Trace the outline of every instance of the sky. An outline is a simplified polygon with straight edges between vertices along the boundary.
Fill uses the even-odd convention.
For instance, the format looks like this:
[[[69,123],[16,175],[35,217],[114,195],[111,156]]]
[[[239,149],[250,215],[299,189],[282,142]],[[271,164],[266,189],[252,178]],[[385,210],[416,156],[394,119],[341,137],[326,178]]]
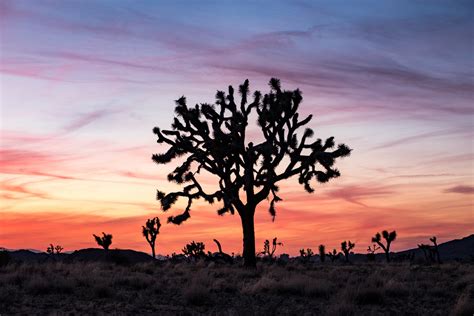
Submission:
[[[201,202],[192,207],[191,218],[180,226],[165,223],[168,216],[182,213],[183,202],[164,214],[155,198],[157,188],[166,193],[176,188],[165,179],[174,166],[154,164],[150,155],[164,151],[152,131],[153,127],[169,128],[173,119],[174,101],[184,94],[190,104],[214,102],[216,90],[225,90],[229,84],[236,87],[248,78],[252,89],[267,92],[270,77],[280,78],[284,89],[303,91],[302,113],[315,116],[309,125],[319,139],[334,136],[337,143],[345,143],[353,149],[351,156],[336,162],[342,176],[316,188],[316,192],[310,195],[293,179],[282,184],[275,222],[268,213],[268,203],[263,202],[256,215],[256,248],[262,248],[264,240],[276,237],[284,243],[278,252],[296,255],[301,248],[338,247],[343,239],[356,242],[355,252],[365,253],[373,234],[384,229],[397,231],[399,237],[392,247],[396,250],[412,248],[435,234],[441,242],[474,234],[474,142],[474,59],[474,3],[470,1],[181,1],[16,1],[0,0],[0,246],[13,249],[26,248],[45,250],[50,243],[62,245],[66,251],[96,246],[91,234],[113,233],[113,247],[150,251],[140,229],[147,218],[158,216],[163,224],[157,240],[157,254],[179,253],[190,240],[206,242],[206,250],[217,251],[212,239],[220,239],[224,252],[242,252],[242,236],[239,216],[215,214],[219,207]],[[213,184],[217,180],[210,176],[203,180]]]

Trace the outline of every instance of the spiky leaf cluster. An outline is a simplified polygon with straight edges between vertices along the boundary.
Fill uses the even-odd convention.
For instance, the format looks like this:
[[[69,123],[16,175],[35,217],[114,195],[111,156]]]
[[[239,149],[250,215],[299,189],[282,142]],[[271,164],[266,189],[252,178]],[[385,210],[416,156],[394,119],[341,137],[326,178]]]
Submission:
[[[107,251],[112,243],[112,237],[114,237],[110,234],[107,234],[103,232],[102,233],[103,237],[98,236],[94,234],[93,235],[98,245],[102,247]]]
[[[185,198],[189,201],[182,215],[168,217],[168,222],[179,224],[188,219],[193,201],[202,198],[209,203],[222,201],[222,207],[217,211],[219,215],[237,212],[241,214],[247,210],[246,205],[254,206],[271,195],[269,213],[274,218],[276,214],[275,203],[282,200],[278,195],[278,182],[297,175],[300,182],[308,192],[314,192],[311,181],[324,182],[341,175],[334,165],[336,158],[348,156],[351,150],[342,143],[335,148],[334,138],[310,140],[314,133],[309,127],[298,136],[299,130],[311,120],[312,115],[300,120],[298,110],[302,100],[302,94],[298,89],[293,91],[281,90],[280,80],[272,78],[270,82],[270,92],[264,95],[257,91],[253,92],[253,100],[249,102],[249,80],[239,86],[240,103],[236,100],[233,86],[228,86],[228,92],[217,91],[215,104],[198,104],[193,107],[188,105],[184,96],[177,100],[172,130],[165,130],[155,127],[153,131],[158,137],[158,142],[170,146],[165,153],[153,155],[152,159],[159,164],[165,164],[179,157],[185,157],[184,161],[168,175],[168,180],[185,186],[181,191],[165,194],[158,191],[157,196],[165,212],[180,198]],[[195,176],[202,170],[217,176],[219,188],[214,192],[205,192]],[[257,114],[257,122],[264,140],[257,144],[246,143],[247,131],[251,114]],[[240,196],[245,191],[247,204],[242,201]]]

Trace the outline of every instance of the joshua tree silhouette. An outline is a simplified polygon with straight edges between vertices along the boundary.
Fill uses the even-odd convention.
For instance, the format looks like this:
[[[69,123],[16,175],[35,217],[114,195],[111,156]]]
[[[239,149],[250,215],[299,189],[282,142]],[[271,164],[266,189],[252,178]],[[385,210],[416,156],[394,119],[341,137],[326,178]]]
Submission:
[[[325,258],[326,256],[325,249],[326,251],[325,245],[321,244],[321,246],[320,244],[318,248],[319,252],[320,260],[323,264],[325,262]]]
[[[327,252],[327,256],[330,258],[331,262],[333,262],[337,260],[338,258],[339,260],[340,253],[338,253],[336,249],[333,249],[333,251],[328,253]]]
[[[54,246],[53,244],[49,244],[51,245],[48,247],[46,252],[51,255],[60,254],[64,248],[62,246],[58,245]]]
[[[390,262],[390,249],[391,243],[395,240],[397,236],[396,231],[389,232],[385,230],[383,231],[382,232],[382,236],[381,235],[381,234],[377,232],[375,236],[372,238],[372,242],[376,243],[382,248],[385,253],[387,262]],[[386,245],[383,244],[380,237],[383,237],[386,241]]]
[[[368,261],[375,261],[375,253],[381,248],[374,244],[372,246],[368,246],[367,252],[367,257]]]
[[[185,245],[185,246],[182,250],[183,254],[188,257],[197,259],[206,256],[204,252],[205,246],[203,242],[197,242],[193,241],[190,243]]]
[[[434,236],[428,239],[433,243],[433,246],[425,244],[418,244],[418,248],[422,250],[426,259],[427,263],[436,262],[440,264],[442,262],[441,261],[438,248],[437,240],[436,236]]]
[[[152,253],[153,258],[156,258],[155,251],[155,242],[160,229],[161,225],[160,221],[158,217],[156,217],[152,219],[148,219],[145,225],[146,226],[142,226],[142,233],[145,238],[151,247]]]
[[[269,209],[270,215],[275,218],[275,203],[282,200],[277,194],[279,181],[298,175],[300,182],[308,192],[313,192],[310,182],[313,178],[320,182],[325,182],[340,175],[339,171],[334,168],[336,158],[348,156],[352,150],[342,143],[333,151],[335,144],[333,136],[325,140],[308,141],[315,134],[308,127],[299,137],[296,132],[311,120],[312,115],[300,121],[298,111],[302,98],[300,90],[288,91],[281,89],[280,80],[272,78],[270,82],[270,93],[263,95],[257,90],[253,95],[253,102],[248,103],[249,81],[245,81],[239,88],[241,99],[239,106],[234,98],[234,87],[229,86],[227,95],[222,90],[216,93],[216,105],[204,104],[188,107],[184,96],[176,101],[175,116],[171,131],[154,127],[153,132],[157,135],[158,143],[168,144],[169,148],[164,154],[155,154],[152,158],[157,164],[165,164],[180,156],[186,157],[178,167],[168,175],[168,180],[181,184],[187,183],[182,190],[166,194],[158,190],[157,198],[161,203],[163,211],[167,211],[179,198],[187,198],[187,206],[182,214],[168,217],[168,222],[179,224],[188,219],[193,201],[202,198],[208,202],[222,201],[223,206],[216,212],[220,215],[237,212],[241,218],[243,233],[243,249],[244,265],[248,267],[256,267],[255,248],[254,216],[257,205],[271,195]],[[264,140],[256,145],[247,138],[251,114],[256,112],[258,125]],[[206,193],[197,177],[202,171],[217,176],[218,190]]]
[[[314,254],[311,248],[307,248],[306,251],[303,247],[303,249],[300,249],[300,258],[305,262],[307,262],[311,260],[311,258]]]
[[[349,239],[348,243],[347,241],[343,241],[341,244],[341,249],[344,254],[346,263],[347,262],[351,262],[349,260],[349,255],[351,250],[355,247],[355,243],[352,243]]]
[[[272,248],[270,251],[270,242],[268,239],[264,241],[264,247],[263,251],[258,254],[260,254],[267,257],[271,259],[273,259],[274,254],[276,250],[277,246],[283,246],[283,243],[277,241],[277,237],[275,237],[272,242]]]
[[[98,245],[102,247],[107,251],[112,243],[112,237],[114,237],[110,234],[107,234],[103,232],[102,231],[103,236],[101,237],[94,234],[93,235]]]

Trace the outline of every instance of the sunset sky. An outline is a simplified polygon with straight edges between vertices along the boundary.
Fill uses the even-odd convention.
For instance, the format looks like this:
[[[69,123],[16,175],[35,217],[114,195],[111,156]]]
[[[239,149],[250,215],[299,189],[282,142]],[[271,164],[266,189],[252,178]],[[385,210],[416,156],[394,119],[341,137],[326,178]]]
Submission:
[[[354,1],[351,6],[345,1],[188,1],[0,1],[0,247],[45,250],[49,243],[62,245],[66,251],[96,246],[92,236],[103,231],[113,234],[113,247],[150,251],[141,233],[141,226],[147,218],[159,216],[163,224],[157,243],[157,254],[177,253],[190,240],[203,241],[211,251],[217,250],[211,239],[218,238],[227,252],[241,252],[242,242],[240,220],[237,215],[217,216],[218,205],[195,204],[191,212],[192,218],[180,226],[165,223],[167,216],[182,213],[182,203],[164,214],[155,198],[156,189],[168,192],[174,188],[165,178],[174,166],[156,165],[150,155],[163,151],[152,132],[153,127],[169,128],[173,119],[174,100],[185,94],[189,103],[213,102],[216,90],[225,90],[229,84],[237,86],[248,78],[251,88],[267,92],[270,77],[280,78],[285,89],[301,88],[304,97],[301,112],[315,115],[310,125],[319,139],[333,136],[353,149],[352,155],[336,163],[343,176],[316,188],[315,194],[307,194],[294,178],[282,185],[275,223],[267,212],[268,204],[263,203],[256,216],[257,248],[261,248],[264,240],[277,236],[285,245],[278,251],[296,255],[299,249],[323,244],[332,249],[348,238],[356,243],[355,251],[364,253],[373,234],[384,229],[397,230],[399,238],[393,245],[394,250],[411,248],[435,234],[441,242],[474,234],[474,104],[474,1]]]

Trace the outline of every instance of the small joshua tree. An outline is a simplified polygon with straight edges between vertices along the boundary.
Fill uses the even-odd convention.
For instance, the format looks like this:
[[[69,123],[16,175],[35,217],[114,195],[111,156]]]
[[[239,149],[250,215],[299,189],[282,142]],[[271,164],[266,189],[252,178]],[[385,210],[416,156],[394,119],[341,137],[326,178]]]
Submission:
[[[325,261],[326,254],[325,251],[325,245],[322,244],[318,246],[319,252],[320,260],[323,264]]]
[[[205,246],[203,242],[198,242],[192,241],[192,242],[186,245],[185,246],[182,250],[183,254],[188,257],[197,259],[203,257],[205,257],[205,251],[204,253]]]
[[[155,251],[155,242],[160,229],[161,225],[160,221],[158,217],[156,217],[152,219],[148,219],[145,225],[146,226],[142,226],[142,233],[144,237],[145,237],[151,248],[153,258],[156,258]]]
[[[53,244],[49,244],[51,245],[47,248],[46,252],[50,255],[60,254],[64,248],[62,246],[58,245],[54,246]]]
[[[330,258],[331,262],[333,262],[337,260],[338,258],[339,260],[340,253],[338,253],[336,249],[333,249],[333,251],[328,253],[327,252],[327,256]]]
[[[350,262],[349,259],[349,255],[351,250],[355,247],[355,243],[352,243],[349,239],[348,243],[347,241],[343,241],[341,244],[341,249],[344,254],[346,262]]]
[[[273,259],[273,256],[276,250],[277,246],[283,246],[283,243],[277,241],[277,237],[275,237],[272,242],[272,248],[270,251],[270,244],[269,240],[265,240],[264,243],[264,250],[259,254],[261,254],[270,258],[271,259]]]
[[[387,262],[390,262],[390,249],[391,243],[395,240],[397,236],[396,231],[389,232],[385,230],[382,232],[382,236],[381,236],[381,234],[377,232],[375,236],[372,238],[372,242],[376,243],[382,248],[385,253]],[[380,238],[383,237],[386,241],[386,245],[383,244]]]
[[[368,251],[367,256],[368,261],[375,261],[375,253],[381,248],[374,244],[372,245],[374,246],[368,246],[367,253]]]
[[[441,264],[441,261],[438,247],[437,240],[436,236],[434,236],[430,238],[430,241],[435,245],[432,247],[432,251],[434,256],[435,257],[438,264]]]
[[[103,236],[101,237],[94,234],[93,235],[98,245],[104,248],[104,250],[108,250],[110,246],[112,243],[112,237],[114,237],[110,234],[107,234],[103,232],[102,231]]]
[[[422,250],[424,254],[425,258],[425,260],[429,263],[434,262],[441,263],[441,261],[438,248],[437,240],[438,239],[434,236],[430,238],[430,240],[433,244],[433,246],[425,244],[418,244],[418,248]]]
[[[313,193],[313,182],[324,183],[341,175],[335,167],[336,160],[350,155],[351,149],[343,144],[336,146],[334,138],[310,140],[315,135],[311,128],[300,131],[312,120],[312,115],[302,119],[298,110],[303,98],[300,90],[283,90],[278,79],[272,78],[269,83],[270,91],[266,94],[255,91],[251,101],[248,79],[239,88],[240,100],[238,100],[234,88],[230,85],[227,92],[217,91],[215,105],[204,103],[189,107],[184,96],[176,101],[175,116],[171,130],[166,130],[156,127],[152,130],[157,136],[158,143],[167,145],[167,152],[153,155],[152,160],[159,164],[166,164],[179,157],[182,161],[168,176],[168,180],[183,185],[181,189],[171,193],[157,192],[157,198],[161,203],[162,211],[168,211],[180,198],[188,201],[182,213],[168,218],[168,222],[179,225],[190,218],[193,203],[198,199],[202,199],[211,204],[217,201],[221,202],[221,208],[216,212],[220,215],[237,213],[241,219],[243,238],[243,257],[245,267],[256,267],[256,259],[254,220],[257,206],[269,197],[270,203],[268,210],[274,220],[276,213],[276,203],[283,199],[277,195],[280,183],[292,177],[298,177],[299,182],[307,192]],[[215,176],[217,190],[209,191],[203,186],[200,177],[204,174]],[[262,142],[249,138],[249,130],[257,120]]]
[[[314,253],[313,253],[312,249],[308,248],[305,251],[304,247],[303,249],[300,249],[300,256],[305,262],[310,261]]]

